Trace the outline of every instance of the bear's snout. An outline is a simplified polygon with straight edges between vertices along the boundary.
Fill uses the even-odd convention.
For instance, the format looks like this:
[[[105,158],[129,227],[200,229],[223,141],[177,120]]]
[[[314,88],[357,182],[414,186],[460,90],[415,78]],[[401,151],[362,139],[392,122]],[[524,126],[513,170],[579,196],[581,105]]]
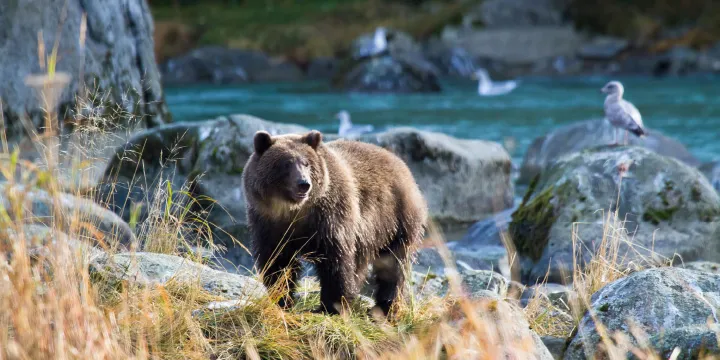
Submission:
[[[312,188],[312,183],[310,179],[310,169],[301,161],[295,161],[291,168],[288,180],[289,180],[287,189],[291,200],[296,203],[301,203],[307,199]]]
[[[299,191],[303,193],[308,193],[310,189],[311,185],[306,179],[300,179],[297,184]]]
[[[291,197],[296,203],[301,203],[309,197],[309,193],[312,187],[310,182],[304,176],[296,181],[294,188],[292,192]]]

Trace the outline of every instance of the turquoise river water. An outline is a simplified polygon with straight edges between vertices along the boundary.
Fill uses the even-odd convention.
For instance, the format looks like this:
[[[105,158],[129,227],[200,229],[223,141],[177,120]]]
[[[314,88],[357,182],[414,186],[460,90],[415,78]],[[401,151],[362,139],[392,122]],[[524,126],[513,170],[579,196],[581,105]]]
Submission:
[[[327,132],[337,132],[338,124],[333,115],[343,108],[351,113],[353,122],[357,124],[373,124],[377,130],[398,126],[409,126],[446,133],[458,137],[490,140],[502,142],[508,138],[515,138],[517,145],[511,156],[519,163],[532,140],[560,125],[590,118],[602,116],[604,95],[599,90],[609,79],[602,77],[585,77],[581,78],[543,78],[523,79],[520,87],[509,95],[497,97],[480,97],[475,93],[476,84],[468,80],[445,82],[441,94],[350,94],[331,91],[326,84],[317,82],[282,84],[255,84],[236,86],[215,86],[170,88],[166,89],[166,98],[175,121],[196,121],[234,113],[246,113],[273,121],[295,123]],[[698,76],[672,79],[634,78],[620,78],[626,89],[625,97],[639,108],[648,127],[662,132],[677,139],[688,147],[692,153],[703,162],[720,158],[720,77]]]

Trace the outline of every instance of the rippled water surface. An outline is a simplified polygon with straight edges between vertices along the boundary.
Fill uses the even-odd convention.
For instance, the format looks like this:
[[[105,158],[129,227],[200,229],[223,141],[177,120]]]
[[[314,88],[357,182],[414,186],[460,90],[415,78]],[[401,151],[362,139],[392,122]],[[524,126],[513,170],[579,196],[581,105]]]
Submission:
[[[338,124],[333,115],[341,109],[349,110],[355,124],[373,124],[379,129],[398,126],[411,126],[446,133],[457,137],[493,140],[502,142],[507,138],[513,138],[518,142],[512,157],[519,162],[533,138],[550,131],[559,125],[601,116],[604,97],[599,90],[608,79],[599,77],[568,79],[523,79],[520,87],[509,95],[489,98],[477,96],[474,83],[467,81],[444,82],[444,92],[437,94],[350,94],[333,92],[325,84],[309,82],[290,84],[255,84],[239,86],[169,88],[165,94],[175,121],[197,121],[234,113],[246,113],[273,121],[297,123],[326,132],[337,132]],[[710,161],[720,156],[720,77],[690,77],[677,79],[619,78],[625,85],[627,98],[639,108],[648,127],[679,139],[702,161]]]

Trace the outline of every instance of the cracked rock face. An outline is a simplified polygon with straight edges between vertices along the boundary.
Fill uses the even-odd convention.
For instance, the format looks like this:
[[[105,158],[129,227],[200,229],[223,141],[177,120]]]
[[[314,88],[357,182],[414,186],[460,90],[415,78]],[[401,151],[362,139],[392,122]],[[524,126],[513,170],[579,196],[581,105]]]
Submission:
[[[72,80],[59,99],[61,113],[67,118],[74,115],[65,111],[74,110],[78,96],[84,94],[83,84],[88,91],[97,95],[93,101],[102,115],[123,114],[133,116],[115,116],[113,120],[122,126],[130,118],[141,119],[141,126],[148,127],[169,122],[169,115],[165,104],[153,50],[153,23],[146,0],[10,0],[0,2],[0,57],[4,63],[0,70],[0,97],[9,139],[16,140],[26,133],[20,119],[25,116],[37,127],[42,124],[43,114],[36,92],[25,84],[27,75],[47,73],[40,66],[38,55],[38,34],[41,30],[48,57],[56,42],[58,58],[56,71],[68,73]],[[80,40],[82,15],[87,14],[87,30],[83,47]]]

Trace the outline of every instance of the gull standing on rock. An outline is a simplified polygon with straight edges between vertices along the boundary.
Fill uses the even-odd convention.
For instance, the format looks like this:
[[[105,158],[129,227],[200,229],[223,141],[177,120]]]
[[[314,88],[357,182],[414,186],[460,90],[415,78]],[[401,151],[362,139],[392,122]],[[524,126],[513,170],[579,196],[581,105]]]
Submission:
[[[362,125],[354,126],[351,121],[349,111],[343,110],[336,114],[336,118],[339,119],[340,123],[338,135],[342,137],[346,137],[360,135],[364,133],[372,132],[374,128],[372,125]]]
[[[478,85],[478,94],[482,96],[492,96],[508,94],[512,91],[518,86],[518,82],[513,80],[509,81],[497,82],[493,82],[490,78],[488,72],[484,69],[479,69],[475,71],[474,76],[479,82]]]
[[[375,31],[373,37],[372,42],[360,48],[357,56],[360,58],[366,57],[370,57],[379,55],[387,50],[388,46],[387,35],[387,30],[383,27],[378,27]]]
[[[637,108],[631,103],[623,99],[624,87],[619,81],[611,81],[600,90],[607,95],[604,104],[604,110],[607,120],[615,127],[614,132],[614,145],[618,145],[617,134],[617,129],[625,129],[625,144],[627,144],[627,131],[631,132],[635,135],[642,138],[646,135],[641,115]]]

